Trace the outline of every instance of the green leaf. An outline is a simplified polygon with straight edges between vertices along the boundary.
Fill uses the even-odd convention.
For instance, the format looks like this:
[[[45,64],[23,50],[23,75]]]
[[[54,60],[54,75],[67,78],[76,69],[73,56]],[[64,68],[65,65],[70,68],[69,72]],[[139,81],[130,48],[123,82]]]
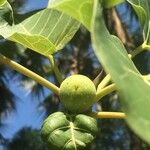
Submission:
[[[50,8],[52,8],[60,11],[66,13],[66,14],[71,16],[80,22],[90,31],[91,27],[92,13],[90,12],[93,12],[93,0],[50,0],[48,6]]]
[[[66,14],[71,16],[80,22],[90,31],[91,31],[91,24],[93,8],[93,2],[95,1],[91,0],[50,0],[48,6],[50,8],[52,8],[58,10],[58,11],[66,13]],[[103,6],[107,8],[112,7],[121,3],[125,1],[123,0],[103,0],[102,3],[103,1]]]
[[[115,83],[121,97],[121,101],[123,109],[127,115],[127,116],[126,120],[129,125],[139,136],[150,144],[150,85],[148,81],[144,81],[142,77],[136,68],[133,63],[129,58],[127,53],[123,45],[119,39],[109,34],[109,33],[104,23],[104,21],[102,13],[102,7],[98,7],[98,1],[95,0],[94,10],[93,17],[92,41],[93,42],[94,50],[96,55],[103,65],[106,71],[111,75],[112,79]]]
[[[1,26],[0,27],[0,35],[1,35],[6,39],[19,43],[43,55],[47,56],[56,52],[64,47],[74,35],[79,28],[80,24],[79,22],[63,13],[59,12],[55,10],[47,9],[45,9],[40,11],[32,13],[32,15],[28,14],[20,16],[19,15],[15,16],[15,21],[13,25],[8,24],[8,23],[5,19],[5,25]]]
[[[75,116],[67,115],[61,112],[57,112],[52,114],[44,121],[41,131],[41,134],[43,138],[43,139],[48,145],[50,149],[55,150],[76,150],[85,148],[86,146],[92,142],[98,130],[96,120],[91,117],[84,115],[80,114]]]
[[[135,11],[138,17],[143,29],[143,37],[144,41],[146,44],[150,44],[150,35],[149,37],[150,29],[150,1],[148,0],[127,0],[131,5]]]
[[[7,0],[0,0],[0,7],[6,3],[7,3]]]
[[[7,1],[8,0],[1,0],[0,3],[0,29],[4,26],[6,26],[8,24],[12,25],[13,23],[13,13],[12,9],[10,5]]]
[[[110,8],[115,6],[119,4],[124,2],[126,0],[103,0],[102,2],[102,6],[105,8]]]

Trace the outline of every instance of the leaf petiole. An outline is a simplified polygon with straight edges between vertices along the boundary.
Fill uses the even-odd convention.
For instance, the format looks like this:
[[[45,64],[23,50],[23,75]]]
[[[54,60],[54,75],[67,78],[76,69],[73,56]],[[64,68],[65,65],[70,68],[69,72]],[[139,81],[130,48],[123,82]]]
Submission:
[[[61,73],[58,68],[58,67],[55,62],[54,57],[51,55],[49,55],[48,58],[51,64],[52,68],[59,83],[61,84],[63,80],[63,77]]]
[[[97,90],[96,97],[96,101],[98,101],[103,97],[112,92],[116,90],[116,85],[115,84],[111,84],[102,89],[98,91]]]
[[[103,88],[111,81],[111,77],[110,74],[106,75],[105,77],[100,83],[97,88],[97,92],[98,92]]]
[[[131,59],[135,57],[137,55],[143,51],[144,51],[145,43],[143,43],[143,44],[137,47],[136,49],[131,52],[131,54],[129,54],[129,56]]]
[[[150,45],[145,44],[143,48],[145,50],[150,50]]]
[[[150,74],[146,75],[141,76],[144,77],[142,78],[148,81],[150,81]]]
[[[89,114],[88,115],[94,118],[99,118],[112,119],[125,119],[126,118],[126,114],[121,112],[92,112]]]

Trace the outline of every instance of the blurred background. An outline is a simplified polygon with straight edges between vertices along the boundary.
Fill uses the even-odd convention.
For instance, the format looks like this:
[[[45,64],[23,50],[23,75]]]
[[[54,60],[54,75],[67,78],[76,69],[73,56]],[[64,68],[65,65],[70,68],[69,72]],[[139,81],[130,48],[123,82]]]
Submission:
[[[40,137],[40,128],[43,121],[48,115],[61,109],[58,97],[42,86],[30,79],[5,66],[0,64],[0,150],[48,150],[46,146],[42,141]],[[101,73],[100,80],[104,77],[105,73],[103,70],[101,65],[96,58],[92,49],[89,32],[83,27],[81,27],[74,37],[66,47],[55,55],[55,60],[65,78],[66,76],[76,73],[86,75],[92,80],[94,80]],[[97,137],[93,143],[86,150],[150,150],[150,147],[140,139],[131,131],[123,120],[99,119],[98,124],[100,129]],[[104,16],[106,24],[110,32],[120,38],[127,49],[129,53],[136,47],[142,43],[142,32],[137,17],[129,4],[124,3],[114,8],[104,10]],[[59,86],[59,84],[56,79],[50,66],[47,59],[32,51],[12,42],[1,40],[0,43],[0,53],[1,53],[35,72]],[[21,13],[21,14],[46,7],[48,0],[9,0],[9,1],[13,7],[15,13]],[[119,98],[116,92],[115,92],[105,97],[93,107],[98,111],[121,111],[121,107],[119,102]],[[150,55],[148,52],[144,52],[134,58],[134,62],[142,74],[148,74],[150,71]]]

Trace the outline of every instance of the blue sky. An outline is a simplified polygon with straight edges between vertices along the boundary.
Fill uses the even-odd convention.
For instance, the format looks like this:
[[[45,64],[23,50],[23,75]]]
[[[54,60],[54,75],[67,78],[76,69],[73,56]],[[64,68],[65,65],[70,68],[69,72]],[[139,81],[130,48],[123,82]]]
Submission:
[[[40,128],[43,120],[44,114],[44,109],[43,111],[39,111],[38,106],[40,100],[33,98],[29,92],[19,86],[19,85],[20,84],[15,81],[10,81],[9,84],[10,89],[13,91],[18,98],[17,100],[16,98],[16,111],[12,112],[4,122],[4,126],[1,130],[2,133],[4,137],[9,139],[13,137],[16,132],[23,127],[29,127],[36,128]],[[39,8],[42,8],[46,6],[47,4],[47,0],[27,0],[25,4],[22,9],[23,11],[27,11]],[[49,94],[51,92],[46,89],[45,88],[45,93]],[[41,99],[43,98],[42,96]]]
[[[40,99],[33,98],[29,92],[18,85],[18,83],[13,81],[10,81],[10,85],[9,86],[10,88],[13,92],[18,97],[16,100],[16,111],[12,112],[5,121],[4,120],[5,125],[1,131],[5,138],[12,138],[15,133],[20,129],[23,127],[29,127],[36,128],[40,128],[43,120],[43,118],[45,114],[44,110],[42,111],[40,111],[38,106],[40,101]],[[47,92],[47,93],[49,92],[45,89]],[[41,99],[43,98],[42,96]]]
[[[46,6],[48,2],[48,0],[27,0],[27,2],[25,4],[23,9],[26,11],[29,11],[36,8],[42,8]]]

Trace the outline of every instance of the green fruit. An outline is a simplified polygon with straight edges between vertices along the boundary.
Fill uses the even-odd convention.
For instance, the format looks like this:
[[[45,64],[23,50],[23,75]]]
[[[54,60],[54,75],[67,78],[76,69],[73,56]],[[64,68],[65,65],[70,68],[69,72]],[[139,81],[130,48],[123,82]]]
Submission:
[[[94,84],[88,77],[81,75],[72,75],[63,81],[60,87],[60,100],[64,105],[67,110],[74,113],[81,113],[86,111],[95,103],[96,97],[96,89]]]
[[[41,135],[43,139],[48,145],[50,149],[51,150],[81,150],[83,149],[92,142],[96,135],[98,130],[96,120],[97,119],[81,114],[75,116],[67,115],[61,112],[57,112],[52,114],[44,121],[41,131]]]

